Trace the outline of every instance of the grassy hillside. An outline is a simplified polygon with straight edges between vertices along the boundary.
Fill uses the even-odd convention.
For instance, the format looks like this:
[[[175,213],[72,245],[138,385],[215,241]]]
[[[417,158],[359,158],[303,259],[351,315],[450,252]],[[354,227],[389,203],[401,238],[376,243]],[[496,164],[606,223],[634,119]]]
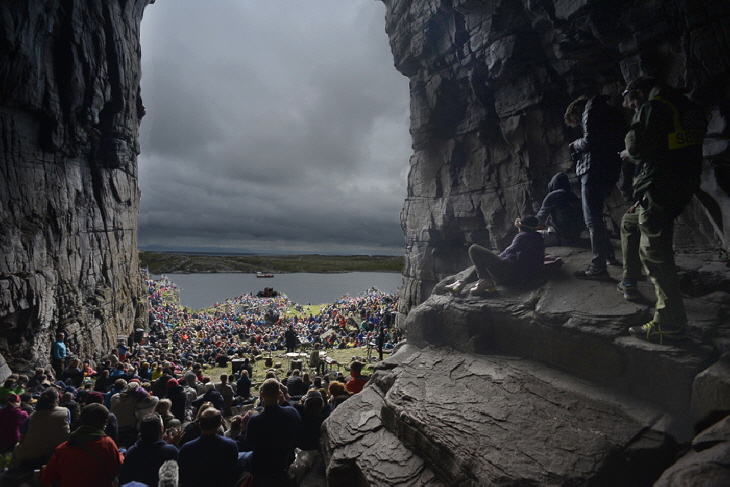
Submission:
[[[174,273],[194,273],[239,272],[249,273],[264,272],[282,273],[305,272],[317,273],[340,272],[374,272],[378,271],[395,272],[402,272],[404,265],[404,256],[366,256],[360,255],[348,256],[306,255],[222,256],[189,255],[143,251],[139,251],[140,266],[149,268],[151,274]]]

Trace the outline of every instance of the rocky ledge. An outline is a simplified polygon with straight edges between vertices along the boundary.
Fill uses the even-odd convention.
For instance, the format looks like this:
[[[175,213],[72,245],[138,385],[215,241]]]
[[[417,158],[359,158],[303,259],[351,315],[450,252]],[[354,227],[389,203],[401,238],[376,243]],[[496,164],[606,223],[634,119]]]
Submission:
[[[563,485],[568,484],[649,485],[661,477],[660,485],[669,485],[685,475],[695,475],[693,482],[720,478],[730,482],[730,430],[727,419],[692,442],[694,434],[730,412],[730,325],[726,318],[730,309],[727,263],[709,254],[678,256],[684,290],[691,325],[686,339],[658,345],[628,335],[626,329],[649,320],[654,296],[650,282],[639,283],[644,301],[630,304],[615,289],[622,269],[610,269],[611,279],[579,282],[571,274],[588,264],[587,250],[566,247],[548,249],[565,260],[562,267],[545,272],[530,286],[518,289],[502,287],[497,297],[450,296],[444,292],[444,286],[459,277],[454,275],[437,284],[431,297],[410,312],[406,323],[409,344],[377,367],[368,388],[339,407],[325,426],[325,461],[330,485]],[[685,451],[690,452],[674,465],[675,459]]]

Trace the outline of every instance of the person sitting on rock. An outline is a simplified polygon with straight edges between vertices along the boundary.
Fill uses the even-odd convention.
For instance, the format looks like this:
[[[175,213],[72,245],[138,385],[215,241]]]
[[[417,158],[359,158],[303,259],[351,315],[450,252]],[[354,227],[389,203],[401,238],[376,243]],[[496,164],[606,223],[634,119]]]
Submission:
[[[541,228],[547,228],[544,233],[546,245],[572,245],[578,240],[585,227],[583,216],[581,199],[573,193],[567,173],[561,172],[554,175],[548,185],[549,194],[544,199],[541,207],[536,216]]]
[[[361,392],[363,388],[368,381],[370,377],[362,375],[362,370],[364,367],[364,363],[357,361],[353,361],[350,366],[350,372],[351,378],[345,385],[346,391],[350,394],[355,394]]]
[[[472,296],[488,295],[496,293],[495,283],[506,284],[521,283],[526,282],[532,278],[543,264],[545,245],[542,234],[536,231],[538,226],[538,219],[534,216],[529,216],[523,219],[517,217],[515,224],[519,231],[508,248],[498,255],[487,249],[475,244],[470,247],[468,252],[474,266],[470,273],[463,279],[446,286],[447,290],[457,295],[461,293],[466,284],[479,280],[469,291]]]

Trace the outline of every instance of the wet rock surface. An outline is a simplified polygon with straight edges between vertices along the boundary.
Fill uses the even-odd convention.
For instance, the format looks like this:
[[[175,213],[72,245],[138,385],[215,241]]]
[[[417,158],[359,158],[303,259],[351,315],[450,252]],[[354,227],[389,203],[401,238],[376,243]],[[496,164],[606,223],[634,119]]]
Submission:
[[[657,427],[664,414],[608,394],[592,385],[528,360],[510,356],[485,356],[468,354],[446,347],[417,349],[410,346],[382,364],[366,389],[337,408],[325,425],[328,479],[332,485],[352,485],[362,476],[368,485],[547,485],[582,484],[603,480],[617,481],[627,474],[631,462],[619,457],[641,436],[644,429]]]

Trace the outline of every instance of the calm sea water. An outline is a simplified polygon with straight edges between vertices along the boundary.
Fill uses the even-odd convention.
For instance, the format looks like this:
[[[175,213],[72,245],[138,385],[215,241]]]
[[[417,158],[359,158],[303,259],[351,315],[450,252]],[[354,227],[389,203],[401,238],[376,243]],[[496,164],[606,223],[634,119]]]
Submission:
[[[307,273],[276,274],[274,278],[257,278],[255,274],[235,273],[191,274],[165,274],[168,278],[180,287],[180,300],[182,305],[194,309],[202,309],[227,299],[250,293],[255,294],[266,287],[272,287],[296,303],[303,304],[315,304],[332,303],[345,294],[355,296],[374,286],[382,292],[394,294],[402,284],[402,275],[398,273],[380,272],[354,272],[329,274]]]

